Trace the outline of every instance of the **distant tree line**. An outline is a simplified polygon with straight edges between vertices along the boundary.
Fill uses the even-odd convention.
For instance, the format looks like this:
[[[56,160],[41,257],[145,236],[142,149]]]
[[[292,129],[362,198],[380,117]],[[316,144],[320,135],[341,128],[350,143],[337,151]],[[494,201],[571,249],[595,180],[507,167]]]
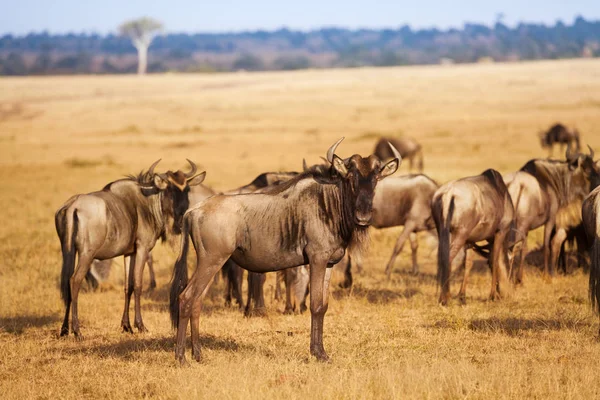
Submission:
[[[156,37],[149,48],[148,72],[179,71],[183,72],[249,70],[288,70],[310,68],[407,65],[412,64],[465,63],[481,61],[509,61],[600,56],[600,21],[589,21],[579,16],[570,26],[558,21],[554,26],[522,23],[513,28],[499,22],[491,27],[479,24],[465,24],[463,28],[446,30],[430,29],[414,30],[407,26],[396,29],[369,29],[353,30],[338,28],[326,28],[306,32],[287,30],[210,34],[169,34]],[[133,73],[137,71],[137,50],[128,38],[116,35],[32,33],[24,36],[3,35],[0,39],[0,75],[103,73]]]

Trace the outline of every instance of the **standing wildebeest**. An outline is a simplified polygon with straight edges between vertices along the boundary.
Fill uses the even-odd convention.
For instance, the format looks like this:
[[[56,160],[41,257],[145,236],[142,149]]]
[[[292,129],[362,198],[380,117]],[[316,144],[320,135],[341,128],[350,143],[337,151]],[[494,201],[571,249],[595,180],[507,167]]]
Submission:
[[[544,225],[544,273],[554,275],[560,250],[569,230],[581,224],[581,203],[590,191],[598,185],[600,177],[599,172],[593,161],[593,152],[590,148],[590,155],[580,154],[574,155],[567,151],[567,161],[561,161],[534,159],[526,163],[512,178],[508,184],[508,188],[515,210],[516,240],[522,242],[521,253],[514,268],[513,280],[518,283],[522,282],[523,276],[523,262],[527,249],[527,236],[529,231]],[[554,237],[551,236],[554,228],[556,231]]]
[[[109,275],[113,260],[109,259],[104,260],[94,260],[90,269],[85,278],[89,285],[95,290],[98,288],[99,283],[107,279]],[[199,184],[191,187],[188,193],[189,205],[192,206],[217,193],[212,189],[202,184]],[[150,277],[150,291],[157,287],[153,263],[153,258],[150,252],[147,259],[147,264]]]
[[[513,224],[513,206],[507,188],[500,174],[491,168],[479,175],[452,181],[441,186],[434,195],[432,202],[432,213],[439,236],[438,259],[438,281],[442,288],[439,301],[443,305],[447,304],[449,297],[451,264],[458,252],[469,247],[476,246],[476,242],[487,241],[493,246],[489,256],[489,262],[492,272],[491,300],[504,295],[506,280],[506,266],[507,244],[511,241],[509,237]],[[459,294],[459,298],[463,304],[466,300],[466,288],[470,267],[465,255],[463,263],[464,277]]]
[[[412,274],[418,274],[417,252],[418,248],[417,233],[424,231],[435,229],[431,213],[431,201],[435,192],[439,187],[435,181],[425,175],[406,175],[387,179],[379,184],[373,200],[373,221],[370,225],[378,229],[399,226],[405,226],[397,240],[385,270],[388,279],[390,279],[395,260],[400,253],[407,239],[410,241],[412,253]],[[345,288],[352,286],[352,263],[355,262],[360,270],[360,263],[353,258],[348,260],[345,270],[345,279],[341,286]]]
[[[247,300],[244,312],[245,316],[260,315],[265,315],[266,309],[264,298],[264,285],[266,278],[264,274],[253,272],[249,270],[247,279],[248,287]],[[228,195],[237,194],[260,193],[289,180],[298,175],[298,172],[265,172],[256,177],[251,183],[224,193]],[[241,308],[242,306],[242,287],[243,269],[232,260],[228,259],[222,270],[227,283],[226,286],[226,304],[231,304],[233,297]]]
[[[105,186],[102,191],[74,196],[56,212],[55,221],[57,232],[60,239],[63,258],[61,278],[61,292],[66,308],[64,321],[61,330],[61,336],[69,334],[68,317],[72,306],[72,331],[78,339],[83,339],[80,331],[77,306],[80,286],[94,259],[103,260],[112,258],[122,255],[130,258],[130,265],[125,261],[125,306],[121,325],[124,331],[132,332],[129,317],[129,304],[132,292],[135,292],[135,325],[141,332],[146,330],[142,321],[140,303],[143,267],[158,238],[166,238],[167,232],[172,230],[176,234],[181,233],[181,223],[183,216],[189,205],[188,193],[190,187],[201,183],[205,177],[205,172],[194,176],[197,170],[196,165],[190,161],[191,169],[189,173],[169,171],[165,174],[155,174],[154,169],[160,160],[157,160],[145,173],[112,182]],[[75,267],[75,259],[77,253],[78,257],[77,269]]]
[[[396,148],[403,159],[407,159],[409,162],[409,170],[413,170],[413,163],[417,161],[417,168],[419,172],[423,172],[424,164],[422,150],[422,146],[412,138],[392,138],[386,137],[380,139],[375,146],[374,154],[381,160],[386,160],[393,156],[393,155],[388,145],[389,142]]]
[[[378,181],[394,173],[400,164],[401,156],[394,150],[395,157],[383,165],[375,155],[364,158],[357,154],[344,161],[334,153],[342,138],[327,151],[327,159],[331,166],[331,172],[323,175],[315,171],[305,172],[265,193],[230,196],[215,196],[188,211],[183,219],[183,234],[180,255],[175,265],[170,300],[171,323],[177,327],[176,358],[184,365],[186,328],[191,320],[192,355],[195,360],[200,361],[199,324],[202,297],[212,277],[229,257],[242,267],[255,272],[267,272],[310,264],[311,354],[321,361],[329,359],[323,345],[323,319],[328,306],[328,295],[331,267],[341,260],[348,247],[358,245],[366,239],[372,216],[372,201]],[[197,255],[196,269],[188,285],[186,262],[190,235]]]
[[[542,148],[548,148],[549,152],[549,157],[552,157],[554,144],[559,144],[561,155],[564,151],[564,147],[565,145],[570,148],[574,144],[577,152],[581,151],[580,140],[580,134],[576,129],[569,131],[562,123],[556,123],[545,132],[540,132],[539,136],[540,138]]]
[[[419,269],[417,261],[417,254],[418,244],[416,234],[422,231],[430,230],[435,228],[431,213],[431,201],[435,192],[439,187],[435,181],[425,175],[408,175],[387,179],[380,184],[374,198],[373,207],[373,220],[372,225],[376,228],[384,228],[396,226],[405,226],[398,238],[389,261],[386,267],[386,273],[389,280],[394,263],[401,251],[406,240],[410,240],[412,252],[412,274],[418,274]]]
[[[593,309],[598,312],[600,308],[600,187],[596,187],[585,199],[582,206],[582,214],[585,231],[589,240],[592,244],[591,249],[591,262],[589,282],[589,294]]]

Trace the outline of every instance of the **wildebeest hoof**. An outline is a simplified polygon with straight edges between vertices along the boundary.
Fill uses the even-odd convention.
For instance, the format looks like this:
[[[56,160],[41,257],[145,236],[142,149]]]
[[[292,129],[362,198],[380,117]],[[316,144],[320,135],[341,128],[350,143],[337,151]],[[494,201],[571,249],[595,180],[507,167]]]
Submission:
[[[150,291],[151,291],[157,287],[156,281],[154,280],[153,279],[150,283],[150,288],[149,286]]]
[[[60,337],[68,336],[69,332],[69,328],[67,327],[62,327],[60,333]]]
[[[79,332],[74,332],[75,337],[76,341],[82,341],[84,340],[84,336]]]
[[[197,353],[192,352],[192,357],[196,362],[201,363],[202,361],[202,353],[199,351],[195,352]]]
[[[245,311],[244,316],[249,318],[252,317],[266,317],[267,313],[266,308],[262,307],[261,308],[247,309]]]
[[[352,281],[345,280],[339,284],[340,288],[347,289],[351,287],[352,285]]]
[[[139,333],[147,333],[148,331],[148,329],[142,324],[141,323],[139,324],[136,323],[135,326],[138,330]]]
[[[416,276],[420,275],[419,274],[419,268],[415,268],[411,271],[411,275]]]
[[[130,324],[128,323],[124,324],[122,324],[122,333],[129,333],[133,334],[133,330]]]
[[[286,307],[283,312],[284,315],[290,315],[294,314],[294,312],[292,308],[290,308]]]
[[[187,361],[185,357],[178,357],[177,360],[179,363],[179,367],[189,367],[191,366],[189,362]]]
[[[329,362],[331,361],[324,349],[320,349],[318,350],[311,350],[311,354],[318,360],[316,361],[325,362]]]

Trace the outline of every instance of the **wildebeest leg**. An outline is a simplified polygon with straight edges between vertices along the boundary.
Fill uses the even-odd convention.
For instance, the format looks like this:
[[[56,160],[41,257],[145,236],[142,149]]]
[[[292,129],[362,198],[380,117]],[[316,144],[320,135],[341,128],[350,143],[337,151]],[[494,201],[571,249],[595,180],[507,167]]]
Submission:
[[[451,276],[452,263],[459,251],[463,249],[466,243],[468,232],[459,231],[451,236],[451,241],[449,252],[449,263],[448,267],[449,269],[448,276]],[[446,282],[442,282],[442,289],[440,294],[439,303],[443,305],[447,305],[450,295],[450,282],[448,279]]]
[[[311,259],[310,272],[310,280],[311,292],[310,297],[311,319],[311,332],[310,353],[320,361],[328,361],[329,359],[323,345],[323,332],[324,316],[328,308],[328,297],[329,283],[331,275],[331,268],[328,268],[326,261],[320,261],[316,262]]]
[[[286,280],[285,279],[285,275],[287,270],[283,270],[281,271],[277,271],[276,274],[275,290],[275,294],[274,296],[275,300],[280,300],[282,299],[282,295],[281,282]]]
[[[418,275],[419,271],[419,266],[417,260],[418,240],[417,233],[415,232],[411,232],[410,236],[409,234],[409,239],[411,244],[412,258],[412,262],[413,266],[412,273],[414,275]]]
[[[554,228],[554,222],[551,218],[544,226],[544,274],[548,277],[549,271],[550,253],[551,245],[550,241],[553,228]]]
[[[67,298],[65,314],[64,318],[60,333],[60,336],[67,336],[69,332],[69,318],[71,306],[71,297]]]
[[[155,274],[153,266],[153,258],[152,253],[149,253],[148,256],[147,262],[149,270],[150,278],[150,290],[151,290],[155,289],[157,285],[156,283]]]
[[[492,248],[492,252],[490,256],[489,263],[492,270],[492,285],[490,295],[490,300],[495,300],[505,296],[508,288],[506,286],[508,283],[505,259],[505,243],[506,236],[508,232],[506,230],[502,230],[494,236],[494,240]]]
[[[346,265],[344,271],[344,280],[340,285],[340,287],[344,288],[348,288],[352,287],[353,282],[352,269],[352,257],[348,256],[349,257],[345,257],[346,263]]]
[[[255,316],[266,316],[266,309],[264,301],[264,294],[263,287],[266,279],[266,275],[262,273],[257,273],[248,271],[248,300],[246,305],[245,314],[246,317]]]
[[[137,328],[139,332],[148,332],[144,325],[141,314],[141,297],[143,278],[143,270],[148,256],[148,252],[146,249],[138,248],[136,252],[135,261],[133,265],[134,285],[135,309],[135,317],[134,326]]]
[[[523,278],[524,260],[527,253],[528,247],[527,242],[528,232],[528,228],[516,231],[519,233],[524,232],[522,235],[523,239],[521,243],[521,251],[519,255],[517,267],[511,271],[511,277],[515,284],[523,284]]]
[[[187,364],[185,357],[185,337],[188,324],[191,318],[195,326],[192,327],[192,342],[193,356],[195,360],[201,361],[201,349],[199,339],[199,316],[201,309],[202,300],[214,276],[223,265],[229,256],[227,255],[223,257],[215,256],[208,258],[203,258],[198,254],[197,266],[187,286],[179,296],[179,319],[177,331],[176,352],[176,359],[183,365]]]
[[[415,224],[409,221],[404,227],[402,232],[398,238],[392,253],[390,260],[389,260],[385,270],[388,280],[391,278],[392,269],[396,259],[402,250],[404,244],[410,235],[414,230]]]
[[[462,268],[464,272],[463,281],[458,295],[460,303],[464,305],[466,304],[466,288],[472,264],[472,263],[468,262],[467,257],[468,259],[468,251],[466,247],[464,249],[464,256],[462,262]]]
[[[130,324],[129,312],[131,296],[133,294],[134,282],[134,277],[132,272],[132,268],[135,263],[135,254],[130,257],[123,257],[124,263],[124,294],[125,298],[124,305],[124,310],[121,325],[124,332],[134,333]]]
[[[72,330],[77,340],[82,340],[83,336],[81,335],[78,314],[78,295],[82,282],[90,268],[94,257],[90,251],[86,253],[80,253],[77,267],[74,274],[70,279],[70,285],[72,301],[71,305],[72,309]]]
[[[552,240],[550,266],[549,264],[550,275],[553,276],[556,274],[556,270],[558,258],[561,248],[567,236],[566,230],[560,227],[556,232]]]
[[[284,275],[285,282],[286,298],[286,303],[284,311],[284,314],[292,314],[295,308],[292,299],[292,287],[294,283],[297,271],[293,268],[289,268],[283,271]]]

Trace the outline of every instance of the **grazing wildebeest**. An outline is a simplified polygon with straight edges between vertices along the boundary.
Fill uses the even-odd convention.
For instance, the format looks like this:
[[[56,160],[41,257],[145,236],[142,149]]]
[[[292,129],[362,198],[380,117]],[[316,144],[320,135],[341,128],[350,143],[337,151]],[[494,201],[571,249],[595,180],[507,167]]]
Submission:
[[[323,175],[311,169],[265,193],[230,196],[214,196],[186,212],[183,222],[183,234],[180,255],[175,265],[170,300],[171,323],[177,328],[176,357],[181,364],[185,363],[185,341],[187,325],[191,321],[192,356],[200,362],[199,321],[202,297],[213,276],[230,257],[243,268],[256,272],[273,271],[310,264],[311,310],[311,334],[310,353],[320,360],[328,360],[323,344],[323,319],[328,306],[328,292],[332,266],[341,260],[348,247],[357,246],[366,239],[372,216],[372,201],[378,181],[394,173],[400,164],[401,157],[396,150],[394,158],[384,164],[374,155],[364,158],[357,154],[343,161],[334,152],[343,138],[328,149],[327,158],[332,171]],[[188,284],[186,262],[189,245],[190,236],[197,255],[196,269]]]
[[[446,305],[449,298],[451,264],[458,252],[481,241],[488,241],[492,248],[488,258],[492,273],[491,300],[504,296],[507,287],[506,264],[511,231],[513,224],[513,206],[507,188],[500,174],[491,168],[480,175],[464,178],[446,183],[435,192],[432,202],[432,213],[439,237],[437,278],[442,288],[439,301],[442,305]],[[466,288],[470,267],[465,255],[463,263],[464,276],[459,295],[460,301],[464,304],[466,300]]]
[[[107,279],[112,265],[113,260],[109,259],[105,260],[96,260],[95,258],[89,271],[86,275],[86,280],[92,289],[96,290],[99,285],[99,283]],[[199,184],[191,187],[188,193],[189,205],[192,206],[217,193],[212,189],[202,184]],[[149,253],[147,262],[150,278],[150,290],[156,289],[156,281],[153,263],[153,258],[151,253]]]
[[[575,129],[571,131],[567,129],[562,123],[556,123],[547,130],[549,131],[539,133],[542,148],[548,148],[549,152],[549,157],[552,157],[554,144],[559,144],[561,155],[564,151],[564,146],[571,147],[574,145],[577,152],[581,151],[580,140],[580,133]]]
[[[521,283],[523,279],[523,262],[527,249],[527,236],[529,231],[544,225],[544,273],[554,275],[560,250],[569,230],[577,227],[581,222],[581,204],[586,195],[599,184],[600,176],[599,172],[593,161],[593,152],[590,148],[590,155],[580,154],[573,154],[567,151],[567,161],[562,161],[535,159],[528,162],[516,173],[508,184],[508,188],[515,210],[516,240],[521,242],[521,254],[516,260],[516,264],[512,269],[512,278],[517,283]],[[556,233],[552,236],[554,228]]]
[[[582,205],[582,215],[584,228],[588,238],[591,243],[591,262],[589,282],[589,295],[593,309],[597,312],[600,310],[600,187],[597,187],[587,196]]]
[[[188,174],[180,171],[161,174],[153,173],[159,159],[145,172],[109,183],[100,191],[71,197],[55,214],[55,225],[60,239],[63,258],[61,277],[61,292],[66,308],[64,320],[61,330],[61,336],[68,335],[69,331],[68,317],[72,307],[72,331],[78,339],[82,339],[78,316],[78,295],[80,286],[94,259],[103,260],[123,255],[130,258],[130,263],[125,262],[125,306],[121,324],[124,331],[132,332],[129,317],[129,302],[133,291],[135,295],[135,326],[140,331],[146,330],[142,320],[140,302],[143,267],[153,246],[159,238],[165,238],[171,231],[176,234],[181,233],[181,223],[183,216],[189,205],[188,195],[189,187],[200,184],[205,179],[205,173],[194,175],[198,169],[195,164],[188,160],[192,169]],[[78,263],[75,269],[75,258],[78,254]]]
[[[398,151],[402,158],[409,161],[409,170],[413,170],[413,163],[417,161],[417,169],[419,172],[423,172],[424,164],[422,150],[422,146],[412,138],[396,138],[386,137],[380,139],[375,146],[374,154],[381,160],[386,160],[393,156],[388,144],[391,143]]]

